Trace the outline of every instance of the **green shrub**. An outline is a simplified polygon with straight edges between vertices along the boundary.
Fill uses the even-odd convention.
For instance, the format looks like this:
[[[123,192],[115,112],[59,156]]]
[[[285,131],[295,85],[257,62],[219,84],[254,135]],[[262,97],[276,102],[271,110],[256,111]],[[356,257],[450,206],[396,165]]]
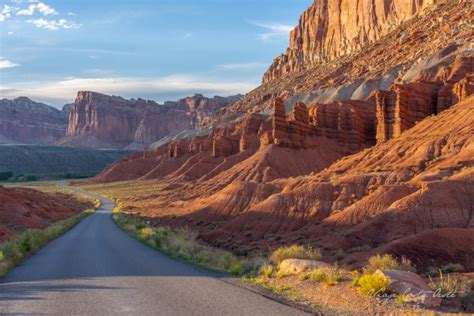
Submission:
[[[342,278],[342,276],[340,272],[338,267],[325,267],[321,268],[313,269],[312,271],[308,272],[308,275],[309,279],[322,283],[328,286],[336,285]]]
[[[364,274],[369,274],[374,273],[377,269],[384,270],[398,270],[413,271],[415,270],[410,261],[406,258],[402,258],[401,262],[392,256],[388,254],[378,255],[369,258],[367,265],[363,268]]]
[[[283,260],[288,259],[304,259],[317,260],[321,260],[322,257],[320,252],[317,248],[306,247],[299,245],[293,245],[291,246],[278,248],[271,254],[270,259],[274,264],[280,264]]]
[[[139,237],[143,240],[147,240],[148,239],[154,235],[154,230],[152,228],[146,227],[140,229]]]
[[[25,255],[29,253],[30,252],[32,248],[31,244],[30,237],[29,235],[24,235],[20,240],[19,249],[21,253]]]
[[[460,264],[456,263],[449,263],[442,268],[441,271],[445,273],[457,273],[464,272],[465,270],[464,266]]]
[[[385,276],[377,274],[363,274],[358,281],[358,287],[359,285],[358,291],[362,294],[368,296],[374,296],[378,294],[388,293],[388,289],[389,281]]]
[[[6,181],[13,177],[14,176],[13,172],[7,171],[3,171],[5,172],[0,172],[0,181]]]

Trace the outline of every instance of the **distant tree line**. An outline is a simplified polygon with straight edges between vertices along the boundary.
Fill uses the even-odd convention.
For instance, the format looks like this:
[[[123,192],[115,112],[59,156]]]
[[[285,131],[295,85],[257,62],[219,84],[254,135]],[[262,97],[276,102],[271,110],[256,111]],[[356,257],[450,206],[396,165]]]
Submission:
[[[39,177],[35,175],[27,173],[17,174],[12,173],[14,172],[8,171],[0,171],[0,181],[5,182],[27,182],[36,181],[40,179],[47,179],[51,180],[58,179],[75,179],[88,178],[94,176],[94,174],[88,174],[70,173],[66,172],[63,174],[55,176],[49,176]]]

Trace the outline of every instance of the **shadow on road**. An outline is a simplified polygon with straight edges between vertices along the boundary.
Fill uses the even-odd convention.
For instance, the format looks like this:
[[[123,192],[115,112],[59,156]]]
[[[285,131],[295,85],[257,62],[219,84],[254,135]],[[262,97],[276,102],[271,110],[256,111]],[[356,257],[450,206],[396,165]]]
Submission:
[[[107,286],[82,285],[80,284],[75,285],[61,284],[56,285],[45,283],[35,283],[33,284],[27,283],[23,284],[8,284],[1,287],[0,297],[0,301],[10,301],[41,300],[45,299],[41,295],[42,292],[75,292],[95,290],[124,290],[128,288],[124,288]]]

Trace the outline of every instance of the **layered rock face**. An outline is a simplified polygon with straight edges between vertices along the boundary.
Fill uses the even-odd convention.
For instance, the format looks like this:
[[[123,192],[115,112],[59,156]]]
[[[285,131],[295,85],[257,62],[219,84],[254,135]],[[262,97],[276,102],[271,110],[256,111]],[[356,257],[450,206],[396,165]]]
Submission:
[[[288,119],[286,114],[283,100],[277,97],[273,102],[272,129],[262,134],[260,140],[262,145],[274,144],[280,146],[293,148],[297,149],[302,148],[310,148],[318,145],[311,139],[315,136],[324,137],[335,141],[349,152],[356,152],[375,143],[375,103],[373,99],[366,101],[340,101],[329,104],[321,104],[315,103],[307,107],[304,103],[300,102],[294,105]]]
[[[403,131],[411,128],[425,118],[431,115],[437,114],[457,103],[466,99],[474,92],[474,80],[473,76],[474,62],[474,56],[459,57],[452,65],[438,69],[430,76],[428,71],[422,75],[424,80],[406,84],[396,84],[391,87],[390,91],[376,91],[375,95],[377,111],[377,141],[385,141],[391,138],[399,137]]]
[[[186,129],[197,129],[216,111],[236,100],[239,96],[226,98],[221,97],[207,98],[199,94],[174,102],[167,102],[163,105],[141,99],[135,99],[127,100],[121,97],[109,96],[92,92],[84,91],[78,93],[75,103],[70,113],[66,137],[59,142],[63,145],[73,145],[97,148],[121,148],[140,149],[165,136],[176,133]]]
[[[423,13],[425,9],[445,1],[429,0],[363,0],[359,1],[349,0],[316,0],[310,8],[303,13],[297,26],[290,34],[290,44],[285,54],[278,56],[263,77],[263,83],[268,83],[289,73],[302,71],[320,63],[333,60],[341,56],[361,50],[366,44],[376,41],[394,29],[403,22]]]
[[[281,72],[285,71],[288,75],[280,76],[278,80],[264,79],[264,84],[249,93],[239,101],[223,110],[216,118],[217,123],[236,119],[240,113],[268,111],[272,109],[272,98],[281,97],[293,104],[300,101],[310,104],[314,102],[323,103],[348,100],[364,100],[377,89],[388,90],[393,83],[407,83],[419,81],[431,81],[417,76],[436,64],[447,65],[455,60],[451,57],[472,54],[471,44],[474,39],[468,17],[474,15],[474,9],[470,1],[461,1],[448,1],[444,4],[440,2],[433,6],[427,5],[420,12],[396,27],[377,41],[365,43],[361,50],[346,54],[331,60],[320,62],[313,65],[309,62],[305,64],[301,58],[301,71],[291,71],[290,67],[279,67]],[[350,1],[354,5],[364,1]],[[316,6],[325,1],[317,1]],[[407,5],[412,0],[406,0]]]
[[[25,97],[20,97],[13,100],[4,99],[0,100],[0,143],[31,144],[49,144],[53,143],[60,138],[64,136],[67,124],[67,111],[61,111],[42,103],[35,102]]]

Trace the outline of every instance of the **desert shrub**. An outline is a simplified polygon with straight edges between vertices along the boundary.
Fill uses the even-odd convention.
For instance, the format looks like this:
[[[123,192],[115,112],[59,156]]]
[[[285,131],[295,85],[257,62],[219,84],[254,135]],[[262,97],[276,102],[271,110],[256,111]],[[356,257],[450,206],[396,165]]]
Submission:
[[[358,291],[362,294],[368,296],[374,296],[378,294],[387,293],[388,291],[389,280],[383,275],[377,274],[363,274],[358,281],[358,287],[359,285]]]
[[[356,285],[357,287],[361,276],[359,271],[357,270],[353,270],[351,273],[352,277],[351,286],[355,287]]]
[[[345,254],[343,250],[341,249],[337,250],[334,254],[334,257],[336,261],[339,261],[345,258]]]
[[[342,278],[342,276],[338,267],[322,267],[324,268],[320,268],[314,269],[308,273],[308,275],[309,279],[322,283],[329,286],[336,285]]]
[[[152,228],[146,227],[141,229],[140,230],[139,237],[144,240],[146,240],[150,238],[150,237],[154,235],[154,230]]]
[[[429,285],[434,291],[438,291],[442,294],[453,293],[457,292],[458,286],[458,281],[453,278],[448,274],[446,277],[440,269],[439,274],[439,278],[434,280],[431,276],[429,277],[430,281]]]
[[[440,270],[444,273],[455,273],[464,272],[465,270],[464,266],[460,264],[456,263],[450,263],[446,265]]]
[[[274,267],[270,264],[266,264],[262,266],[260,270],[260,274],[266,278],[271,278],[274,272]]]
[[[271,254],[270,259],[274,264],[278,264],[286,259],[302,259],[321,260],[322,257],[320,252],[317,248],[306,247],[299,245],[293,245],[291,246],[278,248]]]
[[[369,259],[367,265],[363,268],[364,274],[369,274],[374,273],[377,269],[384,270],[398,270],[411,271],[415,271],[415,268],[412,266],[411,261],[403,257],[400,262],[392,256],[388,254],[382,255],[376,255],[370,258]]]

